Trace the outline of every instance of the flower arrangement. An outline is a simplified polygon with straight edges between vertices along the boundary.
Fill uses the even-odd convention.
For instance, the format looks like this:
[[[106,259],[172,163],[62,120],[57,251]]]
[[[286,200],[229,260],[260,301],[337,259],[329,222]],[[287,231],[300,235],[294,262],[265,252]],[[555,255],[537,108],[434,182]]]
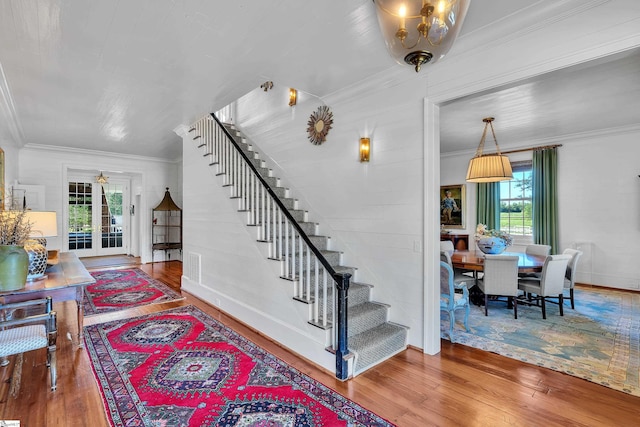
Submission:
[[[485,225],[481,223],[477,225],[476,230],[475,237],[476,241],[482,238],[487,237],[496,237],[500,238],[504,241],[506,246],[510,246],[513,242],[513,238],[507,233],[501,230],[489,229]]]

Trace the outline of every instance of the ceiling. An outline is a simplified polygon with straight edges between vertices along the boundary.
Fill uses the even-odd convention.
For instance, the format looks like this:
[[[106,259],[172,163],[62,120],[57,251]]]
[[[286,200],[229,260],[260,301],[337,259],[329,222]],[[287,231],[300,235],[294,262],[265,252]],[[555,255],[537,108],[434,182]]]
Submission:
[[[331,0],[320,2],[285,0],[260,1],[240,0],[122,0],[98,1],[74,0],[1,0],[0,9],[0,141],[90,149],[174,160],[181,157],[181,140],[172,130],[226,105],[269,80],[322,97],[375,75],[394,72],[399,67],[386,52],[371,0]],[[522,84],[450,102],[441,109],[442,153],[474,149],[482,132],[482,117],[493,115],[500,145],[591,131],[599,127],[625,126],[639,121],[632,114],[640,110],[639,55],[635,52],[608,63],[586,64],[578,70],[564,70]],[[472,2],[461,33],[461,38],[532,5],[531,0],[493,0],[489,2]]]

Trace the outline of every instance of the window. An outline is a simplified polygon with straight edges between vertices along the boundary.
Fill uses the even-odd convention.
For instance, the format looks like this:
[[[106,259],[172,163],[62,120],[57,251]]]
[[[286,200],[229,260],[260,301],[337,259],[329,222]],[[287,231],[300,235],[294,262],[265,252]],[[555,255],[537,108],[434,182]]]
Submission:
[[[532,237],[532,163],[528,161],[526,162],[515,162],[512,164],[513,172],[513,179],[509,181],[502,181],[500,184],[500,229],[514,236]]]

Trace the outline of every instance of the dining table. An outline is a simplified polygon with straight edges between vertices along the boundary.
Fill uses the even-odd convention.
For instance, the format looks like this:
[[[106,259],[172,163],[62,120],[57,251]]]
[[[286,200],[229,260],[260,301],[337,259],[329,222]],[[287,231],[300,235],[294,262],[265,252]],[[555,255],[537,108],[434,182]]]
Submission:
[[[483,295],[476,285],[480,274],[483,270],[486,256],[482,251],[474,250],[460,251],[456,250],[451,254],[451,259],[453,267],[473,273],[474,282],[474,286],[469,286],[470,301],[476,305],[484,305],[484,300]],[[529,254],[518,252],[504,252],[499,255],[510,256],[518,256],[518,274],[535,273],[540,273],[543,268],[546,256]]]
[[[456,251],[451,254],[452,267],[477,272],[482,272],[484,267],[485,254],[478,250]],[[517,252],[504,252],[499,255],[510,256],[518,256],[518,273],[537,273],[541,272],[546,258],[545,256],[529,254]]]

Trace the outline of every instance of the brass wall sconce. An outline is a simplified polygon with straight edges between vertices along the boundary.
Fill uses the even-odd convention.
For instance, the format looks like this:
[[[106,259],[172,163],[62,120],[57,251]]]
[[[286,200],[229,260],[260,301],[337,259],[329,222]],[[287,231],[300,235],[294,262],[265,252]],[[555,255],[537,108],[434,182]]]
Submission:
[[[289,91],[289,106],[293,106],[296,105],[297,101],[297,90],[293,88],[290,88]]]
[[[271,89],[273,88],[273,82],[271,81],[267,81],[260,85],[260,89],[261,88],[266,92]]]
[[[370,158],[370,138],[366,138],[362,137],[364,138],[360,138],[359,148],[360,162],[369,162]]]

